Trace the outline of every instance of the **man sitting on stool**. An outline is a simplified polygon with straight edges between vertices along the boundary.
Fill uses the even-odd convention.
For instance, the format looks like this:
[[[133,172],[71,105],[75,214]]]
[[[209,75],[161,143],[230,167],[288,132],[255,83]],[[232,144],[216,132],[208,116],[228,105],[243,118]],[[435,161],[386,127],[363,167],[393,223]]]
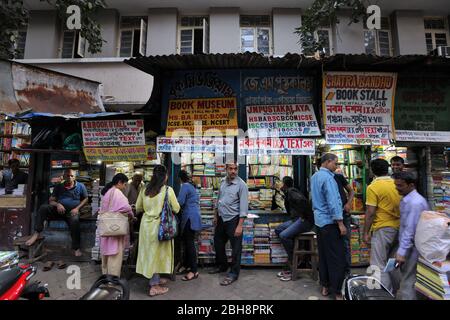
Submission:
[[[39,238],[39,234],[43,231],[45,220],[65,220],[68,224],[70,229],[72,241],[72,250],[74,250],[74,255],[78,257],[82,255],[80,248],[80,234],[79,211],[88,201],[88,194],[85,186],[75,180],[75,170],[67,169],[64,174],[64,182],[55,186],[48,205],[42,205],[37,212],[34,227],[35,231],[31,238],[26,243],[26,245],[31,246]]]
[[[285,195],[285,206],[287,213],[291,216],[290,220],[283,223],[276,227],[275,232],[279,238],[288,255],[288,261],[289,267],[293,262],[294,239],[299,234],[311,231],[314,225],[314,219],[311,206],[308,200],[298,189],[294,188],[294,182],[292,178],[288,176],[283,178],[283,185],[281,189]],[[278,275],[282,281],[289,281],[292,279],[290,270],[279,272]]]

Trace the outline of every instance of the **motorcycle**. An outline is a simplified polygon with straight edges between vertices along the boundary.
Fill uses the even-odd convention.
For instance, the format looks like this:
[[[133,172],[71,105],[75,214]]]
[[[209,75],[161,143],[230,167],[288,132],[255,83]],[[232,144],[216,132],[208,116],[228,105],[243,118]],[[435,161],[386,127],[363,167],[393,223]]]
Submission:
[[[88,292],[79,299],[82,300],[129,300],[130,291],[129,286],[127,281],[116,276],[110,275],[103,275],[97,279]]]
[[[35,266],[24,264],[26,265],[13,264],[15,265],[10,265],[0,271],[0,300],[17,300],[21,298],[31,300],[39,300],[50,296],[46,284],[44,285],[37,281],[30,283],[30,279],[35,275],[37,270]]]

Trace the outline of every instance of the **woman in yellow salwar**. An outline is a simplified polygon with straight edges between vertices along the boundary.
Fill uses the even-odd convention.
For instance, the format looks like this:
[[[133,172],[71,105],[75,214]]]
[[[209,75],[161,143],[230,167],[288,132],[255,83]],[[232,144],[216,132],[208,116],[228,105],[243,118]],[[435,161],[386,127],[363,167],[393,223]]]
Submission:
[[[168,283],[166,279],[161,279],[159,274],[172,274],[174,266],[174,240],[158,241],[158,233],[160,222],[160,216],[163,206],[166,193],[168,191],[168,201],[174,213],[180,212],[180,206],[178,202],[173,189],[166,186],[167,180],[167,170],[163,165],[159,165],[154,168],[152,177],[146,188],[141,191],[137,199],[136,208],[136,212],[143,212],[139,234],[139,245],[136,272],[150,279],[150,286],[149,295],[154,296],[167,293],[169,289],[161,285]]]

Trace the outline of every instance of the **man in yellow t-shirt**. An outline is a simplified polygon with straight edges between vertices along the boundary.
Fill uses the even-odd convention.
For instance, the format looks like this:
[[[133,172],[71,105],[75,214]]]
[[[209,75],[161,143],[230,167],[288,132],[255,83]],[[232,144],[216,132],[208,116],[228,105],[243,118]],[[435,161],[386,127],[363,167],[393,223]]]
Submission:
[[[371,169],[376,178],[367,188],[366,203],[366,209],[364,235],[364,241],[371,245],[370,262],[371,266],[377,266],[381,273],[381,281],[386,288],[393,292],[391,274],[382,272],[388,260],[395,252],[396,247],[398,243],[398,232],[400,224],[400,211],[399,207],[401,198],[396,189],[393,179],[388,175],[389,169],[389,163],[383,159],[376,159],[371,162]]]

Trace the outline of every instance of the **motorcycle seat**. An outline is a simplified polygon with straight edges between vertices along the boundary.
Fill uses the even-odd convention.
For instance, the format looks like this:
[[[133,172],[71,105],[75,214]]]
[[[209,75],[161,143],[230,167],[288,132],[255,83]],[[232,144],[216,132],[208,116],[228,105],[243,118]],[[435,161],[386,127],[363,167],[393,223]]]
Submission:
[[[19,267],[15,267],[15,268],[8,269],[0,271],[0,296],[1,296],[9,290],[17,280],[21,277],[22,273],[22,271]]]

